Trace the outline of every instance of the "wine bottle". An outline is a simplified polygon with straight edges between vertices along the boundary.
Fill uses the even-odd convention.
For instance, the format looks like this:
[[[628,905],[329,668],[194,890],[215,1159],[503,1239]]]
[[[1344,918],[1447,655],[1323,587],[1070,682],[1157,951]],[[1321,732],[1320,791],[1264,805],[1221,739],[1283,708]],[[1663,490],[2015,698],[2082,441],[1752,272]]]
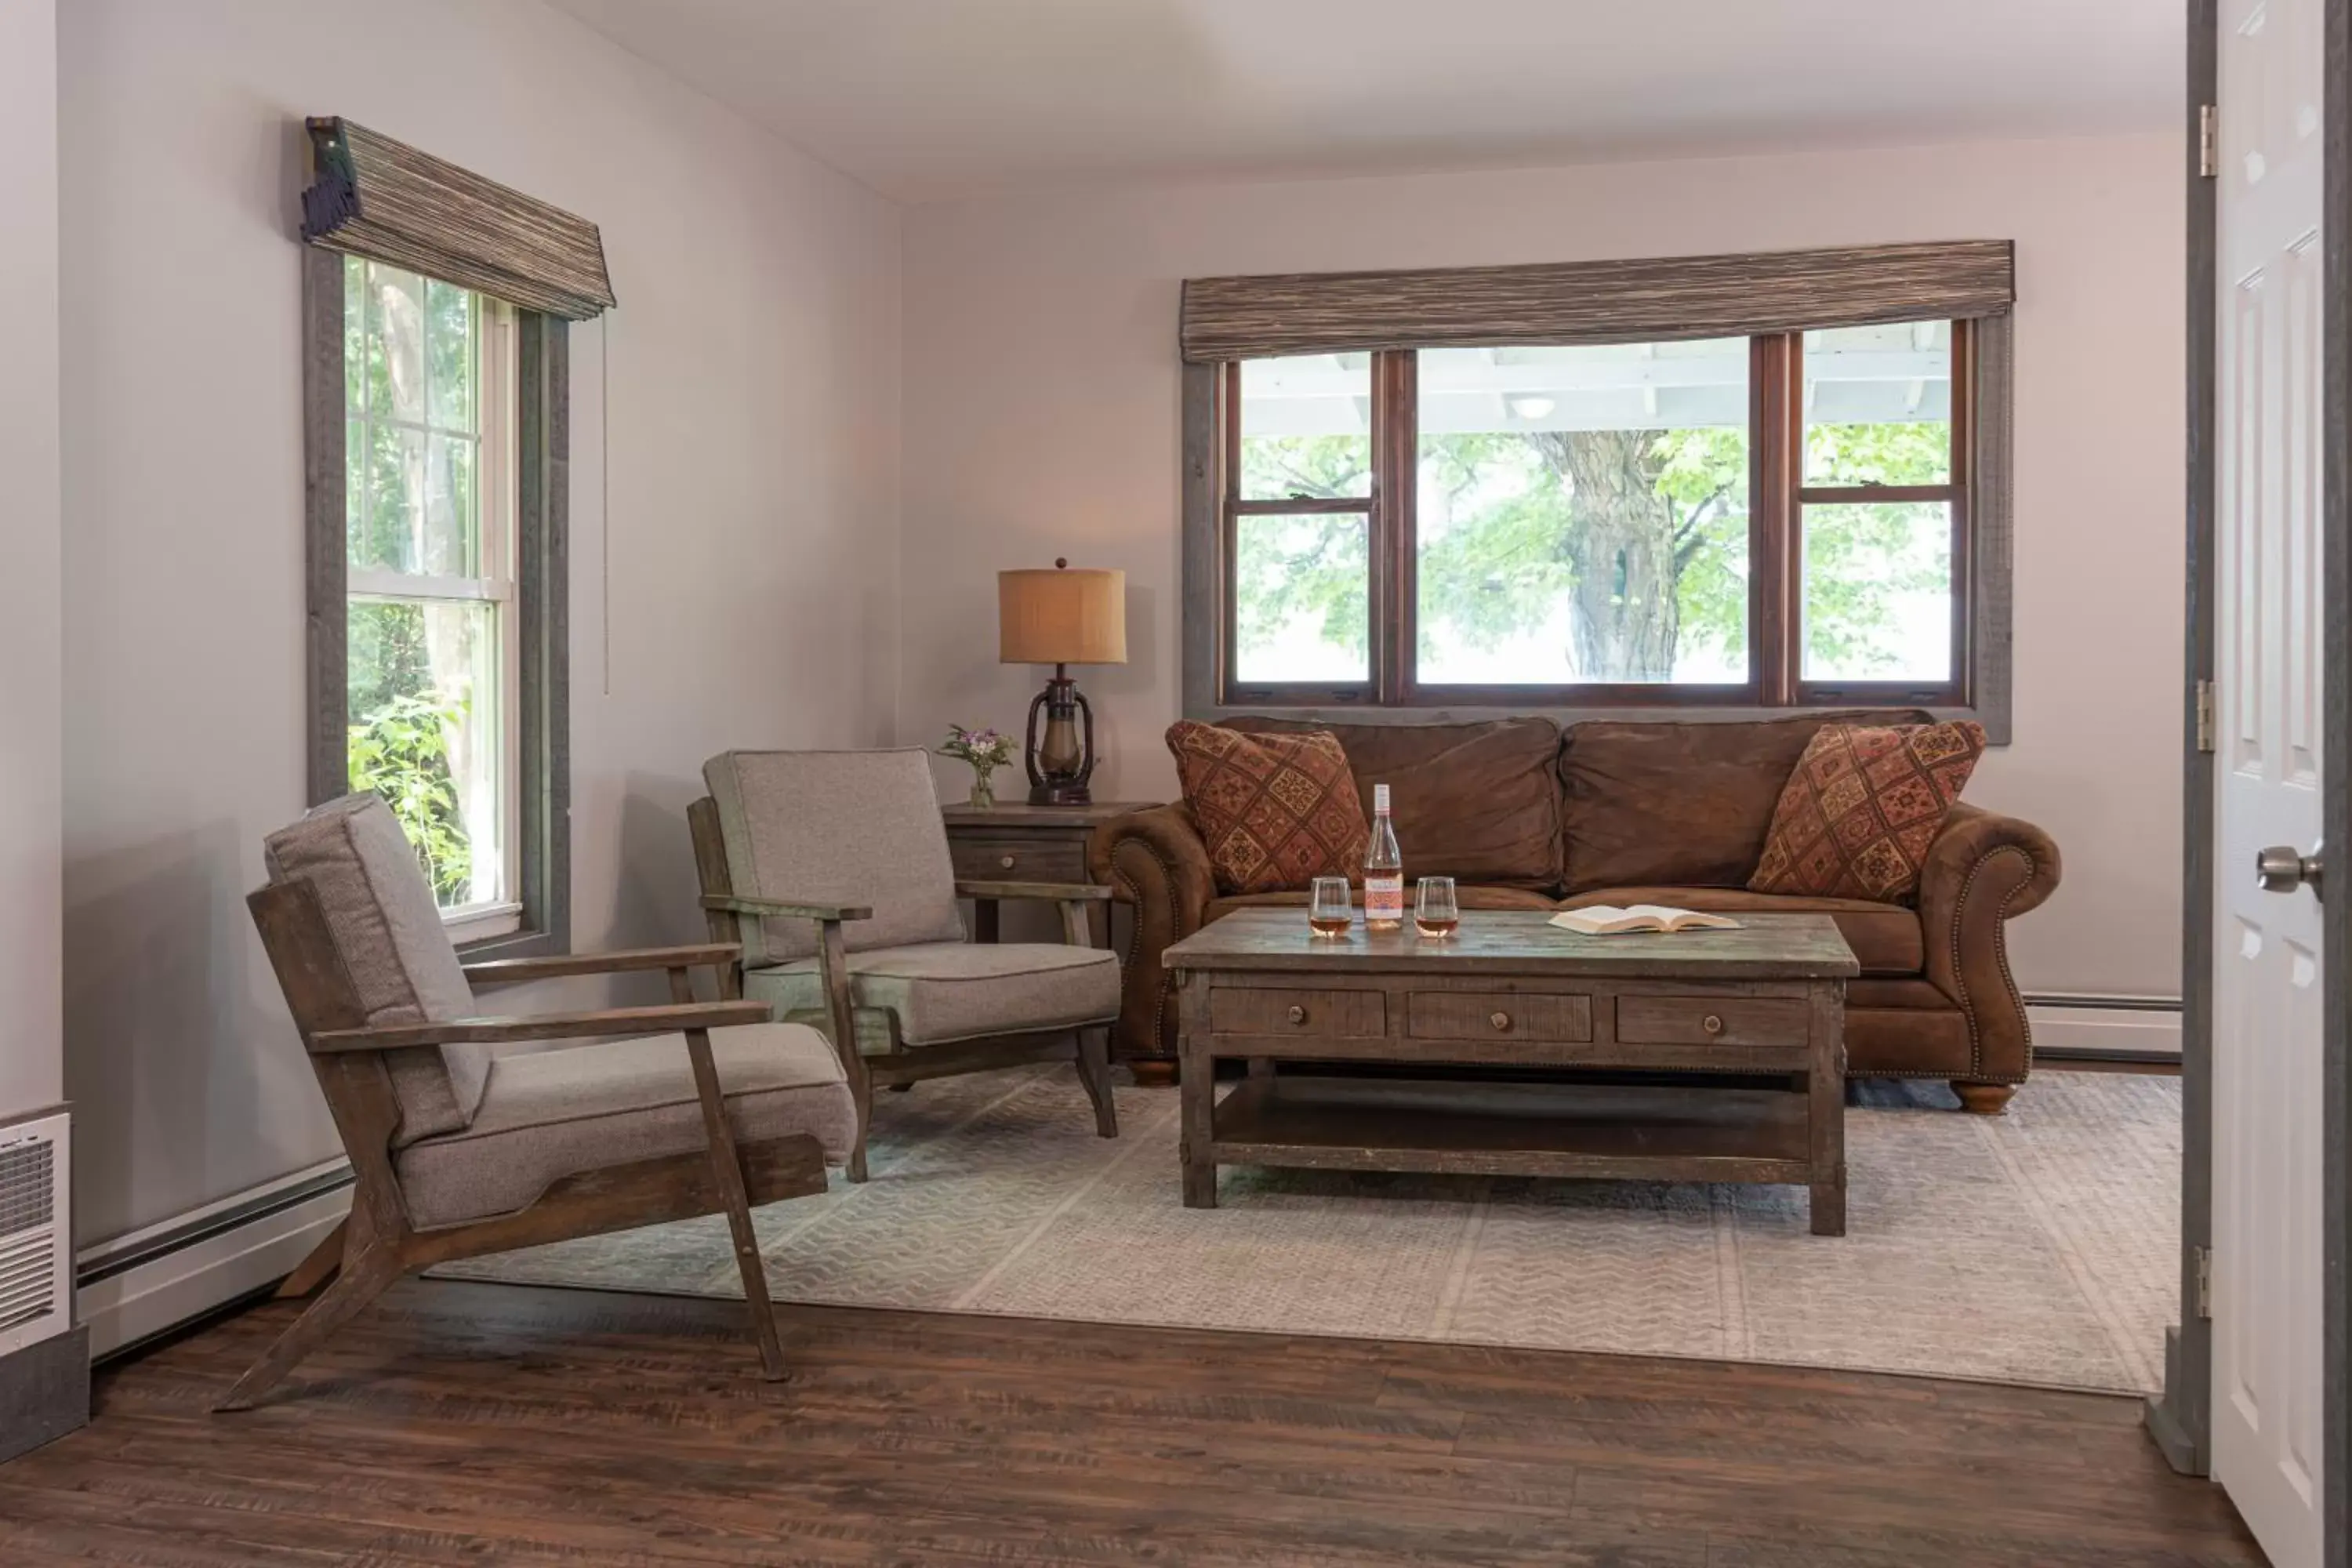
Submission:
[[[1400,930],[1403,921],[1403,882],[1401,851],[1391,820],[1390,789],[1387,784],[1374,784],[1374,816],[1365,864],[1364,890],[1365,924],[1370,932]]]

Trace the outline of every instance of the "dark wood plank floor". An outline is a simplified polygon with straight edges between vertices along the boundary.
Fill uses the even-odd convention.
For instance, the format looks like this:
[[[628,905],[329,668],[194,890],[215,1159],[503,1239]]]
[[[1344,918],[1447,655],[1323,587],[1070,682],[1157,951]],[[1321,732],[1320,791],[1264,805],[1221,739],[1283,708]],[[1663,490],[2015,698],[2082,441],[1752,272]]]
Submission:
[[[1682,1568],[1875,1568],[1882,1564],[2258,1564],[2262,1559],[2217,1489],[2168,1472],[2128,1400],[1900,1378],[1701,1363],[805,1308],[785,1311],[791,1381],[765,1385],[729,1304],[436,1282],[398,1287],[256,1412],[216,1418],[205,1409],[290,1314],[268,1304],[101,1373],[90,1427],[0,1469],[0,1562],[217,1565],[448,1563],[1301,1564],[1361,1568],[1395,1564],[1676,1565]]]

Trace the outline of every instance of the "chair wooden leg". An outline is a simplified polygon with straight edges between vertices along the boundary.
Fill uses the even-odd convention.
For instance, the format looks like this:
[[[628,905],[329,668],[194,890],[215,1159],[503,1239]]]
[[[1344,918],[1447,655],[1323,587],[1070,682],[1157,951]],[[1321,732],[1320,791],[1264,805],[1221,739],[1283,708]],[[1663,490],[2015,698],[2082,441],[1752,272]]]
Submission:
[[[332,1279],[342,1265],[349,1221],[348,1217],[337,1223],[330,1233],[283,1280],[275,1293],[275,1300],[292,1300],[309,1296]]]
[[[1105,1138],[1118,1137],[1117,1118],[1110,1075],[1108,1032],[1108,1027],[1091,1027],[1078,1030],[1076,1071],[1094,1107],[1098,1135]]]
[[[239,1380],[214,1410],[224,1412],[247,1410],[337,1330],[365,1307],[403,1274],[397,1245],[379,1240],[364,1247],[357,1256],[343,1258],[337,1277]]]
[[[713,1180],[726,1214],[764,1376],[771,1382],[783,1379],[785,1368],[751,1215],[743,1172],[728,1118],[707,1030],[690,1029],[684,1033],[703,1113]]]

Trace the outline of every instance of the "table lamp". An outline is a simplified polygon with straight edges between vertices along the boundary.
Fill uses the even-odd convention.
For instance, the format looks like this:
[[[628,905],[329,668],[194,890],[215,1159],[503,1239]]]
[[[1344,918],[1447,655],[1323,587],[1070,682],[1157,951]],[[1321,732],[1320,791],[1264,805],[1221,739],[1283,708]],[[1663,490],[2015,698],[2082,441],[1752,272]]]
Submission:
[[[1127,661],[1123,571],[1068,568],[1066,559],[1057,559],[1054,568],[1000,571],[1000,663],[1054,665],[1055,673],[1029,706],[1024,759],[1033,805],[1074,805],[1090,802],[1088,781],[1097,763],[1091,708],[1066,672],[1070,664],[1122,664]]]

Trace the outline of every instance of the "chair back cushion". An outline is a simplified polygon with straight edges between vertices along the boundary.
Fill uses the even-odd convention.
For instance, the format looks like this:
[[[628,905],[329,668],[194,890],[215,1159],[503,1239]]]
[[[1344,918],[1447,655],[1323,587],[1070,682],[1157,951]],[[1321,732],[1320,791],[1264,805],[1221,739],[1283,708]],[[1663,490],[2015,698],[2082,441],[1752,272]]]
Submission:
[[[863,905],[872,908],[872,919],[845,924],[845,942],[849,951],[964,939],[943,822],[926,752],[918,748],[864,752],[730,752],[706,762],[703,773],[718,814],[733,891],[744,897]],[[746,966],[779,963],[814,953],[818,946],[814,922],[798,918],[743,922]]]
[[[1538,889],[1555,889],[1560,875],[1560,789],[1554,769],[1559,748],[1559,729],[1549,719],[1535,717],[1448,724],[1320,724],[1271,718],[1234,717],[1222,723],[1244,734],[1327,730],[1339,740],[1367,815],[1373,784],[1391,784],[1394,825],[1405,857],[1407,875],[1451,875],[1462,882]]]
[[[1746,887],[1759,862],[1782,787],[1816,731],[1833,721],[1925,721],[1926,713],[1868,714],[1828,711],[1785,718],[1721,721],[1586,721],[1570,727],[1558,763],[1562,792],[1565,893],[1571,896],[1596,889],[1630,886]]]
[[[308,880],[317,898],[330,935],[369,1026],[443,1021],[469,1016],[474,1010],[472,994],[423,868],[389,806],[374,794],[353,794],[315,807],[294,824],[268,836],[264,858],[272,881]],[[466,1126],[480,1099],[489,1059],[485,1047],[411,1047],[384,1054],[401,1115],[396,1145]]]

